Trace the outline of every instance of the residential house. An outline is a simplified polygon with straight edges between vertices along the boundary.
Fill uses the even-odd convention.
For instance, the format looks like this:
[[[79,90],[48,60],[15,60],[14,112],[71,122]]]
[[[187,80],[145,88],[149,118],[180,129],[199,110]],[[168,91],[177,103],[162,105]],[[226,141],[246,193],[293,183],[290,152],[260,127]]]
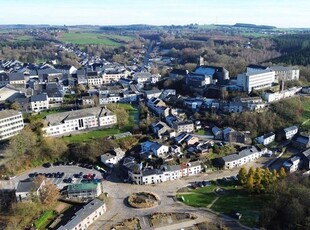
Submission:
[[[211,129],[213,136],[214,134],[214,139],[222,140],[220,139],[222,139],[222,130],[216,126],[215,126]]]
[[[155,115],[159,117],[165,117],[169,115],[170,110],[162,100],[158,98],[153,97],[147,101],[147,106],[151,112]]]
[[[9,84],[15,87],[21,88],[25,88],[26,84],[26,82],[25,77],[23,73],[15,72],[9,74]]]
[[[160,121],[158,122],[154,122],[156,123],[151,124],[151,128],[152,130],[155,134],[157,138],[161,139],[165,136],[169,137],[169,138],[175,135],[175,133],[172,133],[172,129],[165,123]]]
[[[188,120],[189,121],[177,121],[173,122],[173,127],[176,131],[178,133],[185,132],[190,133],[194,131],[194,124],[193,122]]]
[[[302,169],[309,171],[310,169],[310,149],[307,149],[309,150],[304,151],[300,154],[302,162]]]
[[[93,96],[83,96],[81,99],[83,107],[84,106],[91,106],[95,105],[95,100]]]
[[[46,136],[50,136],[61,135],[72,132],[91,128],[106,127],[110,127],[116,124],[117,120],[116,115],[109,110],[104,108],[98,107],[90,108],[52,114],[46,116],[45,121],[49,126],[42,128]]]
[[[149,81],[150,82],[152,77],[151,73],[145,72],[138,72],[140,73],[135,73],[133,76],[133,80],[137,83],[139,84],[144,83]]]
[[[291,173],[296,171],[300,169],[302,164],[301,157],[297,156],[295,156],[291,158],[283,163],[283,165],[282,165],[287,172]]]
[[[46,93],[42,93],[30,97],[30,101],[31,111],[36,112],[44,111],[45,110],[49,109],[49,102],[48,97]]]
[[[1,111],[0,112],[0,140],[6,139],[16,135],[24,128],[24,123],[22,113],[15,110],[3,110]]]
[[[169,147],[165,145],[162,145],[156,142],[151,141],[147,141],[142,143],[141,144],[141,153],[144,154],[142,153],[152,152],[153,154],[154,155],[158,157],[165,157],[166,155],[169,151]]]
[[[106,70],[102,73],[101,77],[102,79],[102,83],[104,84],[108,84],[117,82],[122,78],[127,78],[129,72],[124,69],[120,68],[121,69],[112,69]]]
[[[98,76],[98,74],[95,70],[94,72],[87,72],[86,76],[87,82],[88,85],[91,86],[101,86],[103,83],[102,77]]]
[[[82,201],[94,199],[98,197],[102,194],[102,188],[101,183],[82,183],[78,184],[69,184],[66,188],[64,192],[62,194],[65,199],[74,200],[82,200]]]
[[[62,93],[57,89],[50,89],[46,91],[48,99],[48,103],[51,108],[53,108],[58,107],[62,105],[63,101],[64,98]]]
[[[290,126],[292,127],[288,127],[283,129],[285,138],[286,139],[288,140],[293,138],[298,132],[298,127],[296,126]]]
[[[9,84],[9,75],[5,72],[1,72],[0,70],[0,87],[3,86],[4,86],[8,84]]]
[[[187,77],[188,72],[187,70],[177,69],[173,69],[169,74],[169,79],[174,81],[178,81],[184,79],[185,79],[186,75]]]
[[[100,157],[102,163],[106,164],[104,165],[112,164],[116,164],[125,156],[125,152],[120,148],[115,148],[115,149],[104,154]]]
[[[292,142],[293,147],[303,150],[305,150],[309,148],[310,146],[310,139],[309,135],[299,134],[297,134],[293,137]]]
[[[258,149],[254,146],[250,146],[252,147],[248,147],[236,153],[228,155],[224,157],[218,159],[220,165],[225,169],[230,169],[241,166],[257,159],[262,156],[266,151],[267,153],[267,149],[261,150]]]
[[[275,134],[272,132],[265,134],[256,138],[255,140],[260,144],[267,145],[271,143],[275,140]]]
[[[77,211],[71,219],[65,223],[61,224],[62,225],[56,229],[59,230],[74,230],[76,229],[81,230],[85,230],[102,215],[106,212],[106,206],[104,202],[98,199],[94,199]]]
[[[135,171],[128,171],[128,175],[131,180],[133,183],[141,185],[146,184],[154,184],[161,183],[167,181],[175,180],[179,179],[183,177],[193,176],[199,174],[202,170],[201,164],[199,160],[194,162],[190,162],[186,164],[182,165],[164,165],[159,169],[142,169]]]
[[[154,89],[150,90],[142,90],[143,93],[145,98],[150,99],[155,98],[159,98],[162,92],[162,90],[157,89]]]
[[[22,202],[27,200],[31,200],[33,197],[34,196],[38,197],[40,196],[40,192],[45,184],[45,181],[42,181],[40,185],[36,183],[32,180],[26,180],[24,181],[19,181],[17,185],[15,195],[16,193],[16,199],[18,202]]]

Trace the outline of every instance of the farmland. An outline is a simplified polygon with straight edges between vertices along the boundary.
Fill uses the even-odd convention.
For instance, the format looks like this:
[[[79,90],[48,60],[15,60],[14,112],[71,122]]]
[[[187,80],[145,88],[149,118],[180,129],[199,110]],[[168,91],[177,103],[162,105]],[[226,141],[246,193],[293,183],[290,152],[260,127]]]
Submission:
[[[70,33],[65,33],[60,36],[60,40],[63,42],[74,43],[72,44],[83,45],[89,44],[98,45],[102,45],[110,47],[118,47],[133,40],[133,37],[128,36],[116,35],[105,34],[92,32],[68,32]]]

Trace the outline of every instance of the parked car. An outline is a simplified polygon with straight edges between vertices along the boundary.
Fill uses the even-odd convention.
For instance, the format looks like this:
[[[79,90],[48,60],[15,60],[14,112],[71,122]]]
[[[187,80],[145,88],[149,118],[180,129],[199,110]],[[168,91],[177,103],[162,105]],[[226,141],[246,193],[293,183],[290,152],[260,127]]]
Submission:
[[[47,168],[51,167],[51,163],[47,162],[48,163],[44,163],[42,166],[46,168]]]

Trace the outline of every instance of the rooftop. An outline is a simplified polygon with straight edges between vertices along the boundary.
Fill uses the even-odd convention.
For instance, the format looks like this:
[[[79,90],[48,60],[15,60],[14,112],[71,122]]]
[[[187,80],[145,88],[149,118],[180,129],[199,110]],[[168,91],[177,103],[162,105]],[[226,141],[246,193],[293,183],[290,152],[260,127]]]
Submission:
[[[244,158],[244,157],[249,156],[259,151],[257,149],[255,146],[251,146],[250,148],[245,148],[247,149],[242,150],[239,152],[225,156],[226,157],[222,157],[222,158],[225,162],[229,162]]]
[[[94,211],[98,209],[104,205],[104,202],[98,199],[95,199],[93,200],[84,206],[83,207],[83,208],[76,212],[72,219],[64,225],[63,225],[57,229],[59,230],[69,230],[73,229],[83,220],[90,216]]]
[[[17,115],[21,114],[21,113],[15,110],[3,110],[1,111],[0,112],[0,119],[3,119],[8,118],[13,116],[17,116]]]
[[[98,185],[99,184],[91,183],[81,183],[79,184],[72,184],[68,185],[67,191],[70,192],[74,192],[84,190],[96,190]]]

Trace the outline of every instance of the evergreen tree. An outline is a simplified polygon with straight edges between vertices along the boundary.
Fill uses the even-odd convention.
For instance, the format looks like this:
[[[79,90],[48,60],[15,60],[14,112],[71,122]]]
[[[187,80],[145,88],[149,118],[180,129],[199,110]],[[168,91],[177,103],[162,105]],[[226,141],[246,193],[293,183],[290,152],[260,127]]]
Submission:
[[[246,171],[245,167],[242,167],[239,171],[238,176],[238,180],[241,185],[245,185],[247,181],[247,169]]]

